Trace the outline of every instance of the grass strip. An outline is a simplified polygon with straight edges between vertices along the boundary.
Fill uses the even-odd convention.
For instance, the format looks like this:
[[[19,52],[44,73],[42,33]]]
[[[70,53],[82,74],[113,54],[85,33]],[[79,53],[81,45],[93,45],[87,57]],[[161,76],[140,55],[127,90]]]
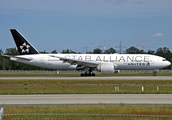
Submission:
[[[114,106],[110,107],[106,106],[86,106],[72,107],[68,107],[62,106],[60,107],[50,107],[45,108],[31,107],[26,107],[20,108],[16,107],[12,108],[5,108],[5,114],[29,113],[70,113],[97,114],[128,114],[147,115],[172,115],[172,107],[144,107],[132,106],[134,107],[128,106]],[[138,120],[147,119],[155,119],[157,120],[162,119],[162,118],[163,117],[130,117],[124,116],[126,117],[105,116],[87,116],[83,115],[79,116],[48,116],[44,115],[40,116],[14,116],[10,115],[12,116],[4,116],[4,120],[15,119],[51,119],[74,119],[95,120],[101,120],[105,119],[116,120],[124,119],[129,120],[133,120],[140,119]],[[164,119],[172,119],[170,118],[163,118]]]
[[[1,95],[30,94],[172,94],[172,81],[170,80],[119,80],[0,80],[0,93]],[[115,91],[115,87],[119,87],[119,91]],[[142,91],[142,86],[144,86],[144,91]],[[158,91],[157,89],[158,86]]]

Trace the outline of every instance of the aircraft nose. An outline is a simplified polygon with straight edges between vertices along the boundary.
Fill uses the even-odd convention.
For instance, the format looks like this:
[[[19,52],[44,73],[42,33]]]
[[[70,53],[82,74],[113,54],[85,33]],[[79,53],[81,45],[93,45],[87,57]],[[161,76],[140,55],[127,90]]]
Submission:
[[[167,67],[171,65],[171,62],[167,61],[164,63],[164,67]]]
[[[167,61],[167,65],[170,66],[171,64],[171,62]]]
[[[170,62],[166,60],[167,61],[164,61],[162,65],[164,69],[166,67],[167,67],[171,65],[171,62]]]

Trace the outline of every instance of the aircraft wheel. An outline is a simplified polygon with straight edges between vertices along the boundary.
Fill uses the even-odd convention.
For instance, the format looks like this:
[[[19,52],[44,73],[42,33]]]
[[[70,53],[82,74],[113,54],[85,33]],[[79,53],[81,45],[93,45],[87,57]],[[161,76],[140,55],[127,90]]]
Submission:
[[[84,76],[89,76],[89,74],[85,73]]]
[[[156,76],[156,73],[153,73],[153,76]]]
[[[90,74],[89,72],[88,76],[92,76],[91,72]]]
[[[92,73],[91,76],[95,76],[95,73]]]
[[[82,73],[79,75],[82,77],[85,75]]]

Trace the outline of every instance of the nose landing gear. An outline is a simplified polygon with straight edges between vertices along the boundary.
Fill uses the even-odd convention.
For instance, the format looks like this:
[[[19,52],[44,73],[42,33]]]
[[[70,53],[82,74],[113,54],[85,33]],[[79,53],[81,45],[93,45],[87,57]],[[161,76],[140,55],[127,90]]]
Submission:
[[[160,69],[155,69],[153,75],[154,76],[156,76],[156,74],[159,70]]]
[[[156,76],[156,72],[155,73],[154,71],[153,76]]]

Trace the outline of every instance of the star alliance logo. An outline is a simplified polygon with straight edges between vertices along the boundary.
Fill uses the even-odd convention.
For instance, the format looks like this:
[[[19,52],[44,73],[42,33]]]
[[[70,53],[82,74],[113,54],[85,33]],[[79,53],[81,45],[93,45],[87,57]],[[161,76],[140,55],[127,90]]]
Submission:
[[[29,53],[29,50],[30,46],[25,43],[24,42],[22,46],[20,46],[20,48],[22,53]]]

